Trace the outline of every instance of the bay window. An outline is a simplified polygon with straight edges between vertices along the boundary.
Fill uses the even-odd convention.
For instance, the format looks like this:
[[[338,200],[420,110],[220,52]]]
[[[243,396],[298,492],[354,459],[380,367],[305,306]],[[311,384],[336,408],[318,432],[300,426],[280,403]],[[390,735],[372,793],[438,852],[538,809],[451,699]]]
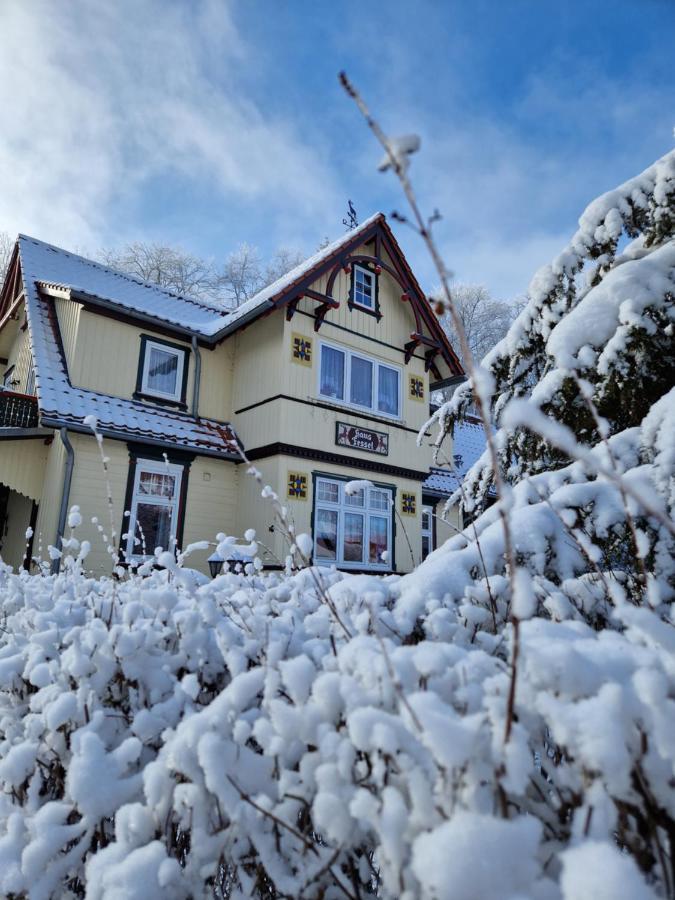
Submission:
[[[320,348],[319,391],[320,395],[354,407],[370,410],[388,417],[401,418],[401,401],[400,392],[401,376],[399,368],[369,358],[364,355],[323,343]]]
[[[349,495],[345,489],[347,483],[322,476],[316,480],[314,520],[314,562],[319,565],[335,565],[342,568],[375,569],[384,570],[392,568],[392,527],[393,493],[391,488],[367,487]]]
[[[136,560],[151,557],[159,546],[166,551],[172,549],[177,532],[181,482],[183,475],[183,467],[156,460],[137,459],[129,510],[130,514],[127,532],[127,558]]]

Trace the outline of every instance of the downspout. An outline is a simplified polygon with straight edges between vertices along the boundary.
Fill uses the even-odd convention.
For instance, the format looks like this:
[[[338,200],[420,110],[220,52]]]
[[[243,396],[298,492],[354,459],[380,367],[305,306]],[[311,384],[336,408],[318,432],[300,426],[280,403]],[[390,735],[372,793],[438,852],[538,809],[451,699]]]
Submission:
[[[201,354],[198,345],[197,337],[193,335],[191,340],[191,344],[195,359],[195,367],[192,404],[192,414],[195,418],[199,418],[199,399],[201,372]]]
[[[74,461],[74,451],[69,439],[67,427],[60,428],[60,437],[66,451],[66,462],[61,500],[58,523],[56,541],[56,549],[62,551],[63,536],[65,532]],[[58,574],[60,569],[61,558],[60,556],[52,561],[51,570],[52,574]]]

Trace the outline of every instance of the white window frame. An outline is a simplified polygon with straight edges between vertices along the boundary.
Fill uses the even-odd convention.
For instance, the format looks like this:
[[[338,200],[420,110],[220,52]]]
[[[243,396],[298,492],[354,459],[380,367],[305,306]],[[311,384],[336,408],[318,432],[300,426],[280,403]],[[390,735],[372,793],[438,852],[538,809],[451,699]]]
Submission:
[[[421,508],[421,512],[422,516],[421,521],[421,526],[422,542],[425,536],[428,537],[429,545],[429,554],[434,551],[433,530],[433,507],[424,503]],[[426,513],[429,517],[429,528],[424,528],[424,517]],[[423,553],[423,559],[425,558]]]
[[[143,347],[144,356],[142,369],[141,392],[146,395],[176,402],[181,402],[184,370],[186,353],[183,349],[170,346],[164,343],[147,338]],[[150,360],[152,349],[156,349],[162,352],[175,355],[179,361],[176,372],[176,388],[173,393],[161,391],[148,386]]]
[[[403,379],[401,366],[383,361],[368,355],[328,341],[319,341],[319,358],[317,386],[318,396],[326,399],[333,403],[350,409],[366,411],[380,417],[401,421],[403,405],[402,388]],[[324,346],[343,354],[344,363],[343,376],[343,399],[339,399],[327,394],[322,393],[322,363]],[[354,357],[371,364],[373,373],[371,389],[371,405],[367,406],[355,403],[350,400],[351,394],[351,361]],[[398,414],[393,414],[380,410],[378,406],[379,392],[379,372],[380,368],[388,369],[397,372],[398,384],[397,396]]]
[[[146,505],[159,506],[166,508],[171,508],[170,546],[161,549],[166,550],[172,550],[176,539],[183,472],[183,466],[156,460],[142,459],[138,458],[136,463],[133,488],[129,512],[126,548],[127,559],[136,561],[149,559],[154,555],[155,547],[149,547],[146,542],[146,554],[142,553],[142,538],[140,534],[136,535],[137,509],[139,502]],[[141,474],[147,472],[174,476],[176,480],[173,499],[143,494],[139,492]],[[140,542],[136,547],[134,541],[136,537]]]
[[[348,482],[322,475],[315,478],[313,519],[314,525],[314,564],[320,566],[335,566],[341,569],[351,569],[381,571],[391,571],[393,562],[393,531],[392,514],[394,502],[393,488],[375,485],[371,488],[364,488],[364,503],[360,506],[345,494],[345,486]],[[320,510],[337,512],[336,559],[321,558],[318,554],[316,521]],[[363,561],[344,561],[344,526],[345,514],[355,514],[363,517]],[[386,561],[375,563],[369,561],[371,517],[384,518],[387,524],[387,549],[388,557]],[[336,501],[318,500],[320,483],[327,483],[338,486],[338,497]],[[370,496],[372,492],[383,492],[388,495],[388,502],[386,511],[370,505]]]
[[[375,312],[376,308],[377,274],[371,270],[361,265],[354,264],[353,271],[352,305],[370,312]],[[360,302],[356,298],[357,283],[356,278],[359,271],[370,277],[371,281],[371,305]]]

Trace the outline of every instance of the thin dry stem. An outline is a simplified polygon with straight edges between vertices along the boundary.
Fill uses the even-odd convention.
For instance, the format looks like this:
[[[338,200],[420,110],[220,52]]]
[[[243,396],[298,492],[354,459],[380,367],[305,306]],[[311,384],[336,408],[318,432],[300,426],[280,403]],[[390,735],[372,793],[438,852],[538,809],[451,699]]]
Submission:
[[[394,151],[388,138],[377,122],[371,115],[363,99],[344,72],[339,77],[343,88],[356,104],[371,130],[387,154],[392,168],[400,182],[415,220],[417,230],[427,246],[440,280],[445,302],[458,338],[463,359],[473,387],[473,396],[484,430],[494,474],[498,511],[503,529],[506,567],[511,589],[511,597],[514,597],[515,556],[508,514],[505,501],[506,491],[500,468],[489,410],[489,399],[483,395],[479,369],[473,358],[461,318],[453,302],[449,285],[448,271],[432,235],[432,224],[438,217],[437,211],[426,220],[421,213],[418,202],[405,168]],[[514,625],[514,638],[511,665],[512,688],[509,692],[504,739],[505,743],[509,742],[514,712],[517,658],[519,647],[517,618],[511,614]]]

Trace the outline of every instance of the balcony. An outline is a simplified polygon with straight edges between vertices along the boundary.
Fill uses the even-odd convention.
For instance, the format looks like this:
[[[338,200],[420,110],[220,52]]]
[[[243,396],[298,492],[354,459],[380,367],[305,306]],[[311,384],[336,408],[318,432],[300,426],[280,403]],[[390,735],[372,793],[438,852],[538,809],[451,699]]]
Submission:
[[[0,389],[0,428],[29,429],[38,427],[38,410],[37,397]]]

